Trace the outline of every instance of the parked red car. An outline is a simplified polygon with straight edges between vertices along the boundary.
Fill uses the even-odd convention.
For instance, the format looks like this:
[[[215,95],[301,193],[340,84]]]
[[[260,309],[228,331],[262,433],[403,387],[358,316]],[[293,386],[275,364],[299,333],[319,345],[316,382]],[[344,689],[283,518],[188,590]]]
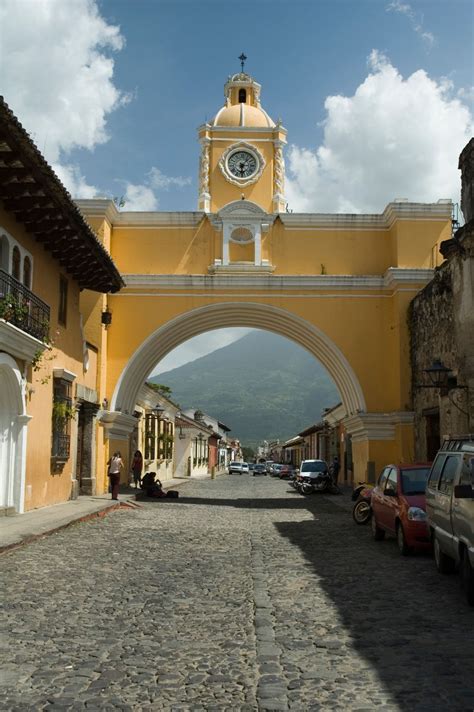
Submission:
[[[279,478],[282,479],[288,479],[291,473],[291,470],[289,465],[285,464],[283,464],[279,472]]]
[[[372,511],[372,532],[375,540],[382,540],[386,533],[396,536],[399,549],[402,555],[407,555],[413,550],[429,549],[431,545],[431,539],[429,529],[427,525],[425,491],[427,478],[430,470],[430,464],[420,463],[421,464],[389,465],[384,468],[372,493],[371,501]]]

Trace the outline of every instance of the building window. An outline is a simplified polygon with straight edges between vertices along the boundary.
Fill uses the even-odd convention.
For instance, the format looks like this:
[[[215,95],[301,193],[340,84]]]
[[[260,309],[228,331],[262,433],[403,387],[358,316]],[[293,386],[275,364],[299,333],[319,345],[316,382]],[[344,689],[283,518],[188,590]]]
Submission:
[[[156,451],[156,416],[150,413],[145,415],[145,460],[154,460]]]
[[[23,283],[26,288],[31,289],[31,261],[30,259],[27,255],[24,259],[23,270]]]
[[[239,100],[238,98],[239,103],[246,103],[246,90],[244,89],[240,89],[239,92]]]
[[[20,281],[21,265],[21,256],[19,248],[15,246],[12,252],[12,276],[16,279]]]
[[[52,457],[61,460],[68,460],[70,452],[70,420],[76,416],[73,408],[71,394],[71,385],[70,381],[60,378],[54,378],[53,385],[52,437]]]
[[[0,268],[7,272],[9,271],[9,262],[10,244],[5,234],[0,237]]]
[[[59,300],[58,317],[58,321],[61,325],[66,326],[67,322],[67,305],[68,285],[68,281],[64,276],[60,275],[59,286]]]

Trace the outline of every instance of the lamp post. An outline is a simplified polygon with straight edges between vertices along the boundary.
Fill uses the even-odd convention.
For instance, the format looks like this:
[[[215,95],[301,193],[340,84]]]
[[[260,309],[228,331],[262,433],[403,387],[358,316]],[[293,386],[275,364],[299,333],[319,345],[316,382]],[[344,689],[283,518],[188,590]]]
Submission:
[[[417,388],[426,389],[433,388],[439,390],[441,396],[447,396],[451,404],[455,406],[460,412],[469,417],[469,414],[458,405],[449,395],[450,391],[457,389],[468,390],[468,386],[458,384],[457,378],[453,373],[451,369],[446,366],[440,358],[435,358],[431,366],[422,371],[428,375],[430,383],[422,383],[417,385]]]

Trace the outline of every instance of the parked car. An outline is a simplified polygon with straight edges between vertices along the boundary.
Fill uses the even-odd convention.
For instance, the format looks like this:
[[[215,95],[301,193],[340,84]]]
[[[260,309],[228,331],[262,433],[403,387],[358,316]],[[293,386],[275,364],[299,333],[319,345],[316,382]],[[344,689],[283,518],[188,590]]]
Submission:
[[[382,540],[386,533],[396,536],[399,550],[402,555],[408,555],[413,550],[429,549],[431,545],[431,539],[427,521],[425,492],[427,479],[430,469],[430,463],[389,465],[384,468],[371,494],[372,522],[372,532],[375,540]]]
[[[279,474],[279,478],[282,479],[287,479],[291,476],[292,469],[288,464],[284,464],[280,466]]]
[[[327,462],[321,459],[311,459],[301,461],[299,472],[296,476],[295,483],[295,488],[302,494],[310,494],[316,491],[326,491],[328,488],[328,474],[329,470]]]
[[[253,474],[254,476],[258,475],[262,475],[266,476],[267,474],[265,463],[256,463],[254,466]]]
[[[271,471],[271,475],[274,477],[279,477],[280,472],[283,465],[282,465],[278,463],[274,463],[272,466]]]
[[[265,462],[267,474],[271,474],[274,463],[275,462],[270,460]]]
[[[426,492],[426,506],[429,528],[432,536],[435,562],[439,572],[444,574],[449,573],[457,566],[461,574],[462,583],[469,604],[474,607],[474,436],[467,436],[445,440],[433,463],[429,476]]]
[[[249,471],[249,467],[247,463],[243,462],[234,461],[229,464],[229,466],[228,470],[229,474],[237,474],[248,473]]]

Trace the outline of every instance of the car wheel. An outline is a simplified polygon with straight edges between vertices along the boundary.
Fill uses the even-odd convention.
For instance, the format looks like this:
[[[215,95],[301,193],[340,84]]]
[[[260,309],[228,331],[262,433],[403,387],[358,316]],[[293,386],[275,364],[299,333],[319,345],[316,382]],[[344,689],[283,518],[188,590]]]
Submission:
[[[464,549],[461,564],[461,577],[462,585],[466,595],[467,601],[470,606],[474,606],[474,570],[471,565],[467,549]]]
[[[411,548],[407,545],[403,528],[403,527],[400,521],[397,526],[397,542],[400,554],[404,556],[408,556],[411,552]]]
[[[433,542],[433,550],[435,562],[436,567],[439,573],[445,575],[449,574],[453,572],[455,567],[455,563],[453,559],[446,555],[442,550],[438,539],[434,533]]]
[[[380,541],[384,539],[385,537],[385,530],[382,529],[378,526],[374,515],[373,514],[371,524],[373,539],[376,541]]]

